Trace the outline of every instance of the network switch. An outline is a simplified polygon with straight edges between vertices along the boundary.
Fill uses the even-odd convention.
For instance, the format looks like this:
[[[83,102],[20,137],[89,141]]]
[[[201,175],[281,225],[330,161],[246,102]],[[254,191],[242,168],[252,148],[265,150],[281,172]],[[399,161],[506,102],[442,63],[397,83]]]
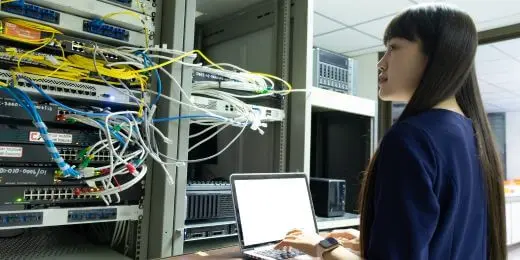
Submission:
[[[95,0],[66,1],[60,0],[24,0],[27,2],[41,6],[68,13],[91,19],[95,19],[114,14],[113,16],[106,19],[107,22],[130,30],[139,31],[137,32],[143,31],[143,24],[140,19],[145,23],[146,27],[149,32],[155,32],[155,27],[150,16],[141,14],[136,12],[137,17],[126,13],[128,9],[115,5]]]
[[[14,166],[0,166],[0,186],[16,186],[43,185],[54,185],[54,176],[57,169],[56,167],[36,167]]]
[[[240,73],[226,72],[216,69],[204,67],[194,67],[193,70],[193,89],[204,89],[208,88],[217,89],[223,89],[234,90],[258,93],[267,89],[267,85],[264,81],[254,82],[247,82],[236,80],[244,77]]]
[[[91,145],[99,141],[98,131],[94,130],[88,130],[70,129],[49,127],[47,131],[50,139],[57,145],[77,146],[84,147]],[[43,144],[43,140],[40,133],[37,128],[32,125],[8,124],[2,124],[0,121],[0,143],[36,144]]]
[[[35,164],[54,165],[54,161],[51,157],[47,149],[44,145],[7,143],[0,143],[0,165],[13,164],[22,164],[26,165],[30,163]],[[84,149],[86,147],[62,146],[57,146],[56,148],[61,157],[66,161],[70,163],[81,163],[82,161],[80,154]],[[108,150],[102,150],[93,157],[90,162],[91,164],[102,163],[110,163],[110,155]]]
[[[14,100],[10,98],[4,97],[0,94],[0,119],[7,120],[11,122],[32,120],[29,114]],[[45,123],[57,124],[61,124],[66,123],[65,118],[59,116],[60,109],[54,104],[42,104],[34,103],[36,110],[40,115],[40,116]]]
[[[210,111],[215,114],[223,116],[232,118],[244,115],[237,110],[236,106],[226,101],[205,97],[192,95],[191,102],[196,106]],[[283,110],[279,109],[261,106],[255,105],[248,105],[257,116],[264,122],[268,122],[283,121],[285,114]],[[193,108],[192,108],[192,112],[200,112]]]
[[[79,101],[84,103],[97,104],[97,105],[102,104],[109,107],[114,105],[119,106],[129,106],[136,107],[137,103],[129,97],[129,91],[124,89],[116,89],[106,86],[80,82],[76,82],[52,78],[33,77],[28,75],[36,85],[40,86],[45,92],[52,97],[73,101]],[[31,96],[42,99],[43,98],[36,88],[30,85],[26,79],[22,78],[17,81],[17,87]],[[4,82],[7,83],[13,79],[13,74],[9,71],[0,69],[0,82]]]
[[[108,42],[114,44],[122,45],[145,46],[146,40],[145,34],[143,33],[125,29],[117,26],[102,22],[101,20],[88,19],[64,12],[53,10],[54,14],[60,18],[54,22],[49,22],[42,14],[34,15],[25,11],[16,13],[13,9],[9,9],[8,5],[2,4],[0,7],[0,17],[15,17],[51,26],[65,33],[82,37],[88,37],[103,42]],[[48,13],[50,9],[32,4],[23,3],[21,9],[26,10],[25,5],[30,5],[30,10],[37,10],[38,13]],[[91,26],[85,26],[85,24],[89,25]],[[91,22],[96,21],[96,23]]]
[[[0,205],[12,205],[16,204],[28,206],[39,205],[68,205],[72,204],[93,205],[105,204],[100,196],[89,194],[89,192],[99,191],[99,188],[94,188],[88,185],[86,180],[71,179],[61,178],[59,172],[56,168],[46,167],[0,166]],[[141,185],[135,185],[130,188],[120,192],[120,204],[135,204],[140,201],[142,194],[142,189]],[[118,179],[121,182],[129,181],[134,176],[119,176]],[[117,183],[112,184],[117,185]]]

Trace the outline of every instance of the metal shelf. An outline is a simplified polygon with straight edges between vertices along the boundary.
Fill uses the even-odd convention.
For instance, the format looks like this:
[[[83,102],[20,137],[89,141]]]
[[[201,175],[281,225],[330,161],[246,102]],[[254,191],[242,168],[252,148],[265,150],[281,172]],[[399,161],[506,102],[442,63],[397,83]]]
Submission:
[[[345,112],[355,114],[371,117],[375,117],[376,111],[376,101],[356,96],[341,93],[316,87],[311,87],[311,90],[308,96],[312,106],[325,109]]]
[[[225,238],[230,237],[234,237],[239,235],[236,233],[233,234],[228,234],[216,236],[208,237],[197,238],[189,239],[185,239],[184,242],[191,242],[204,240],[217,239]]]
[[[212,226],[225,225],[234,224],[237,222],[234,220],[227,220],[225,221],[212,221],[197,223],[193,223],[187,224],[183,227],[186,229],[187,228],[192,228],[207,227]]]
[[[115,251],[105,246],[95,245],[90,242],[83,236],[68,227],[57,227],[53,228],[49,228],[27,229],[25,233],[13,238],[0,238],[0,259],[23,259],[40,260],[44,259],[53,260],[61,259],[65,260],[72,259],[100,259],[123,260],[132,259],[122,255]]]

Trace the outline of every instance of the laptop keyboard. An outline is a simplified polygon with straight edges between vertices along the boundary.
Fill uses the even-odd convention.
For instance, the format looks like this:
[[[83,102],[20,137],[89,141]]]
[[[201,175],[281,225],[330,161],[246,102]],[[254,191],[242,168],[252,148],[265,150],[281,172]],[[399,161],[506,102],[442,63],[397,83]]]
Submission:
[[[256,251],[256,253],[265,256],[273,258],[279,260],[284,259],[288,259],[296,257],[305,254],[297,250],[292,249],[288,251],[286,250],[267,249],[269,250],[266,250]]]

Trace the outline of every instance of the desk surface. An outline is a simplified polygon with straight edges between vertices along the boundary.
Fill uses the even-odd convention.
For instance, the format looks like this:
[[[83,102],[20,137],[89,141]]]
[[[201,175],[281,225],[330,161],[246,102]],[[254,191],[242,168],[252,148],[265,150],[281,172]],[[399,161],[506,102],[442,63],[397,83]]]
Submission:
[[[235,247],[230,247],[212,250],[183,255],[172,257],[166,258],[161,259],[163,260],[193,260],[226,259],[243,259],[243,257],[238,246],[233,246]]]

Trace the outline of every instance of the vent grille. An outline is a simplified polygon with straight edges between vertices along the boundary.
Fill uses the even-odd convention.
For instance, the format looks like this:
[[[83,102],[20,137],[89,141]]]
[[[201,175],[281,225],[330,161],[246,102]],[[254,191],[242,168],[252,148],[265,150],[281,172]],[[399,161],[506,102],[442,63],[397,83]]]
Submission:
[[[234,216],[234,211],[231,194],[201,194],[193,195],[187,194],[187,209],[186,220],[199,220],[206,219],[225,218]]]

